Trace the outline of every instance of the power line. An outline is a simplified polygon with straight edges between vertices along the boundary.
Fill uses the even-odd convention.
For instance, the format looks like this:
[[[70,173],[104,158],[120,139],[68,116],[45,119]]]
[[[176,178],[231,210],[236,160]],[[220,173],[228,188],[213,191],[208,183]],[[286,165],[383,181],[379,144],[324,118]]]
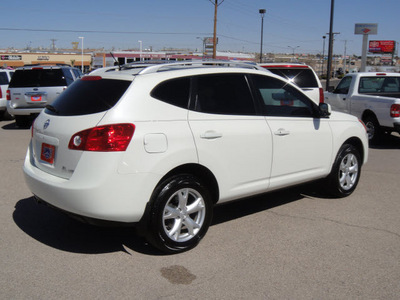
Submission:
[[[60,29],[44,29],[36,28],[38,29],[26,28],[6,28],[2,27],[0,30],[5,31],[17,31],[40,32],[50,32],[73,33],[92,33],[115,34],[136,34],[169,35],[207,35],[211,33],[199,32],[160,32],[138,31],[112,31],[90,30],[82,30]]]

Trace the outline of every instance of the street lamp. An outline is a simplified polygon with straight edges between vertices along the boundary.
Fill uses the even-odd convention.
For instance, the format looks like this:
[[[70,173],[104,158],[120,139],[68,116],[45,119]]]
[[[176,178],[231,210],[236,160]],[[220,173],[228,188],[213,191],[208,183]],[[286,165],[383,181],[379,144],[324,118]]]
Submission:
[[[262,63],[262,56],[263,40],[263,30],[264,16],[266,12],[266,10],[264,9],[259,9],[259,12],[261,16],[261,37],[260,54],[260,63]]]
[[[140,54],[139,52],[140,57],[140,61],[142,61],[142,41],[141,40],[137,41],[139,42],[140,48]]]
[[[293,60],[295,57],[295,49],[301,47],[299,46],[293,47],[289,46],[287,46],[293,50]]]
[[[82,48],[81,55],[81,68],[83,74],[84,72],[84,65],[83,61],[84,57],[83,59],[84,51],[84,37],[79,37],[79,39],[82,39],[82,43],[81,50]]]

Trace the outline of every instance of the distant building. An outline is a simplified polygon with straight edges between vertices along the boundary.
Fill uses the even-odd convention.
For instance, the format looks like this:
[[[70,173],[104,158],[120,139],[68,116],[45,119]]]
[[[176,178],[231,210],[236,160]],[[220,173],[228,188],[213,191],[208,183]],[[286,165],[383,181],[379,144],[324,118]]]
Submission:
[[[152,60],[173,61],[196,60],[204,59],[202,53],[188,52],[182,52],[174,50],[158,51],[144,51],[142,52],[134,50],[128,50],[126,51],[115,51],[111,53],[106,53],[106,52],[94,54],[93,61],[93,68],[99,68],[103,67],[112,66],[118,63],[122,65],[128,63],[135,62]],[[254,61],[254,55],[246,53],[220,52],[217,52],[217,59],[224,60]]]
[[[0,52],[0,67],[10,67],[12,68],[21,67],[25,65],[39,64],[44,65],[48,65],[65,64],[81,68],[82,64],[82,54],[76,53],[62,53],[40,52]],[[84,53],[83,58],[83,64],[85,71],[89,71],[91,68],[92,55]]]

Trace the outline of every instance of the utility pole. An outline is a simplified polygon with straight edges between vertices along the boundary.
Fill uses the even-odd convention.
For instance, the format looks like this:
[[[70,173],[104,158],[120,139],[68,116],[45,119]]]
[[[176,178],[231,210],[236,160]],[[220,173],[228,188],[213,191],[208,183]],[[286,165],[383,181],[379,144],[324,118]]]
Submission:
[[[210,1],[214,6],[215,7],[214,12],[214,26],[213,43],[213,59],[216,59],[216,54],[217,36],[217,10],[218,6],[224,2],[224,0],[220,0],[219,4],[218,1],[218,0],[211,1],[211,0]]]
[[[330,80],[331,74],[331,70],[332,66],[331,65],[332,61],[333,41],[333,29],[334,9],[334,0],[331,0],[330,20],[329,40],[328,51],[328,60],[326,86],[326,91],[328,91]]]

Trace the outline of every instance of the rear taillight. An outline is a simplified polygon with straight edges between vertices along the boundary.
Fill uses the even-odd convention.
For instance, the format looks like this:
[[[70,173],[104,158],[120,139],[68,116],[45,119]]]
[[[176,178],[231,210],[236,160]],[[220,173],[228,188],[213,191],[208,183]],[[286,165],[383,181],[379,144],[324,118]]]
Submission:
[[[320,103],[324,103],[324,93],[323,88],[319,88],[319,101]]]
[[[126,150],[133,136],[135,128],[134,124],[114,124],[108,125],[100,126],[81,131],[77,133],[72,136],[69,143],[68,148],[72,150],[93,151],[105,152],[122,151]]]
[[[400,117],[400,104],[393,104],[392,106],[391,104],[390,112],[390,116],[394,118],[396,117]]]
[[[1,87],[0,89],[0,98],[3,98],[2,93]]]
[[[6,94],[6,98],[7,100],[11,100],[10,91],[11,90],[7,90]]]

